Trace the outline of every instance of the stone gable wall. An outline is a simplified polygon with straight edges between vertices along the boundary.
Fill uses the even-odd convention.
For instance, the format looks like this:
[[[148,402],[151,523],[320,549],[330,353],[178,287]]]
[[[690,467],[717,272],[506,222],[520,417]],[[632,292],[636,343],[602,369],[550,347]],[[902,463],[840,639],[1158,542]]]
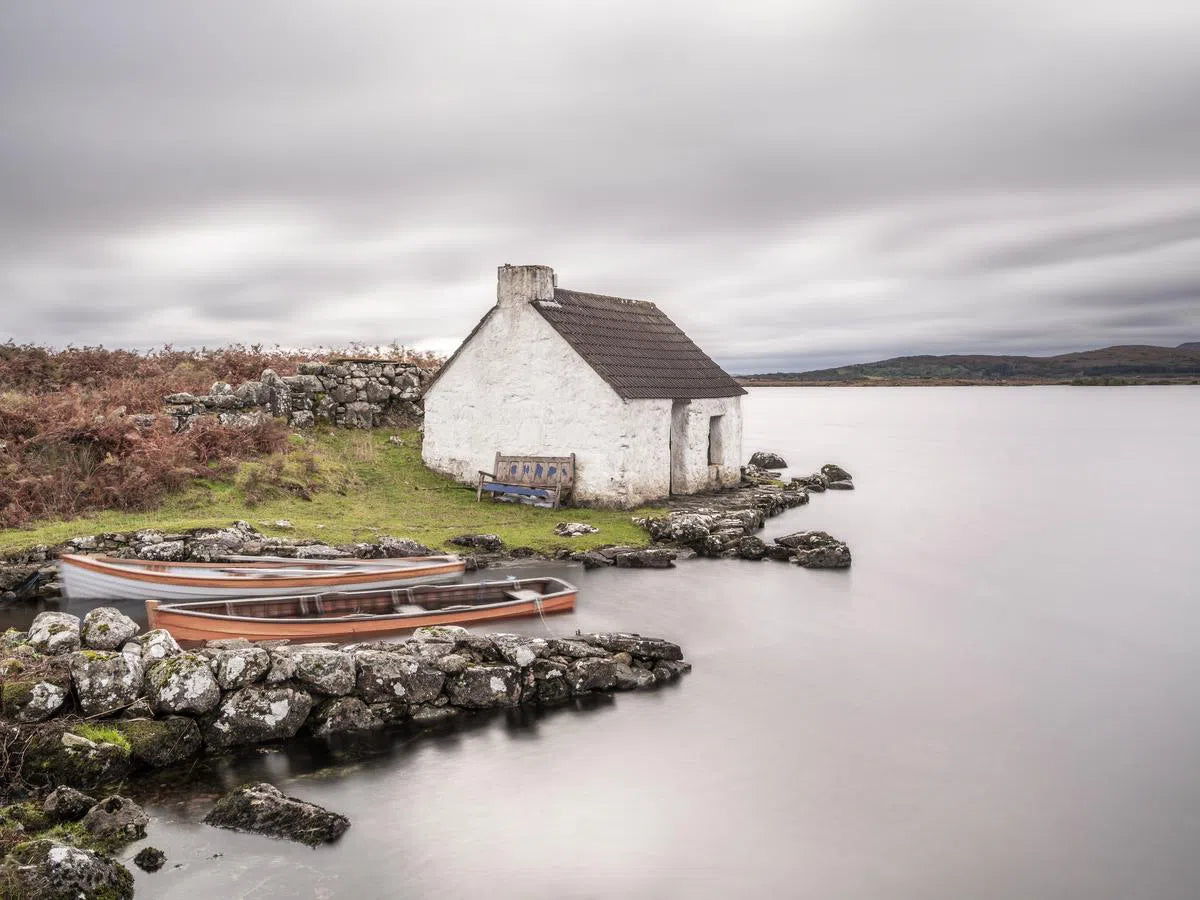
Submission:
[[[175,418],[177,431],[186,429],[196,416],[215,415],[225,425],[250,426],[269,417],[283,417],[293,427],[306,427],[321,423],[350,428],[368,428],[410,423],[422,417],[421,393],[434,371],[413,364],[393,361],[340,359],[325,363],[301,363],[297,375],[281,376],[271,369],[264,370],[260,378],[234,387],[224,382],[215,382],[207,394],[176,393],[165,397],[168,413]]]

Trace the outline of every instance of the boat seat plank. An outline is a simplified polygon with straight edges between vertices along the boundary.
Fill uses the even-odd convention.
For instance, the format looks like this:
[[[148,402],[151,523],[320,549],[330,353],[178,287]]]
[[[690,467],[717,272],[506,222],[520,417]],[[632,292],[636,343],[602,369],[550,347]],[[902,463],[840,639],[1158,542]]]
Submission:
[[[504,595],[514,600],[530,602],[540,599],[543,595],[537,591],[529,589],[521,589],[517,590],[509,590],[504,592]]]

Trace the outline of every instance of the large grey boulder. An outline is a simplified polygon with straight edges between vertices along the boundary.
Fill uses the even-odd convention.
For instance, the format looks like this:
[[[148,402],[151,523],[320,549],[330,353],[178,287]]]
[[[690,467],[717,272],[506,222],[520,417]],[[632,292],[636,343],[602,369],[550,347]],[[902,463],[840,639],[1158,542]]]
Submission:
[[[183,713],[197,715],[206,713],[213,709],[221,699],[220,687],[205,656],[194,652],[183,652],[156,662],[148,668],[145,681],[147,697],[157,714]]]
[[[368,703],[376,703],[399,700],[407,703],[424,703],[435,699],[442,690],[446,677],[444,672],[420,658],[408,654],[378,650],[359,650],[354,656],[357,672],[357,695]]]
[[[223,698],[214,715],[205,723],[204,736],[206,744],[211,748],[219,750],[235,745],[287,739],[294,736],[306,719],[314,703],[310,694],[288,686],[255,685],[231,692]]]
[[[138,633],[139,627],[133,620],[113,607],[99,607],[88,612],[83,620],[81,630],[81,640],[84,647],[97,650],[115,650],[121,647]]]
[[[445,690],[450,702],[456,705],[469,708],[484,708],[514,706],[520,701],[522,680],[518,668],[510,665],[480,665],[470,667],[458,675],[446,680]]]
[[[86,716],[93,716],[109,712],[133,703],[142,692],[144,672],[140,658],[118,652],[93,650],[83,650],[71,654],[69,661],[71,675],[81,712]]]
[[[240,788],[222,797],[203,821],[210,825],[234,830],[252,832],[296,841],[313,846],[338,839],[351,825],[347,818],[316,805],[283,794],[275,787],[265,782]]]
[[[46,839],[18,844],[5,859],[0,870],[0,882],[5,886],[5,896],[35,898],[39,900],[78,900],[82,898],[104,898],[108,900],[128,900],[133,897],[133,877],[127,868],[114,860],[91,851]]]
[[[31,624],[28,635],[28,643],[40,652],[49,655],[59,655],[69,653],[79,649],[81,624],[80,619],[76,616],[66,613],[54,611],[46,611],[38,614]]]
[[[249,646],[207,651],[219,686],[224,690],[235,690],[263,679],[271,669],[272,661],[268,651],[260,647]]]
[[[749,465],[759,467],[763,469],[776,470],[787,468],[787,462],[779,454],[769,451],[756,451],[751,456],[749,460]]]
[[[349,694],[355,687],[355,661],[351,654],[320,646],[299,645],[291,648],[290,653],[294,665],[293,678],[302,685],[327,696],[341,696]]]

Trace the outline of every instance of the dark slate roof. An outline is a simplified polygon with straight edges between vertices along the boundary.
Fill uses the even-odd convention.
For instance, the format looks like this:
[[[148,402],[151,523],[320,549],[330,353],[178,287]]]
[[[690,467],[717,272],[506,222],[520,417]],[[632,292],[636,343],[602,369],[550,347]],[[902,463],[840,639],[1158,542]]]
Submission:
[[[653,303],[578,292],[555,288],[554,301],[534,301],[532,305],[597,373],[624,399],[693,399],[737,396],[747,392],[709,357]]]

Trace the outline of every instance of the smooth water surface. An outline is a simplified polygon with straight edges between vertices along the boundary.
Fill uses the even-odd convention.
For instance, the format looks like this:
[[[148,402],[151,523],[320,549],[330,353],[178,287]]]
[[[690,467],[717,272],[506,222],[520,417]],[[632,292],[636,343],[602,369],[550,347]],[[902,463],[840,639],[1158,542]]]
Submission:
[[[855,474],[856,492],[827,493],[769,522],[765,535],[823,528],[850,542],[855,563],[849,572],[810,572],[784,563],[696,560],[668,572],[554,570],[582,586],[578,612],[548,620],[553,631],[633,629],[681,641],[695,670],[676,685],[541,715],[498,716],[444,736],[397,739],[387,752],[344,762],[301,746],[168,776],[166,786],[138,786],[154,817],[150,840],[170,857],[162,873],[137,875],[140,897],[463,897],[1144,898],[1196,898],[1200,888],[1200,388],[1036,388],[765,388],[746,397],[746,450],[776,449],[802,474],[834,460]],[[337,845],[314,850],[196,825],[218,790],[257,777],[350,816],[353,826]],[[511,629],[544,635],[536,619]]]

